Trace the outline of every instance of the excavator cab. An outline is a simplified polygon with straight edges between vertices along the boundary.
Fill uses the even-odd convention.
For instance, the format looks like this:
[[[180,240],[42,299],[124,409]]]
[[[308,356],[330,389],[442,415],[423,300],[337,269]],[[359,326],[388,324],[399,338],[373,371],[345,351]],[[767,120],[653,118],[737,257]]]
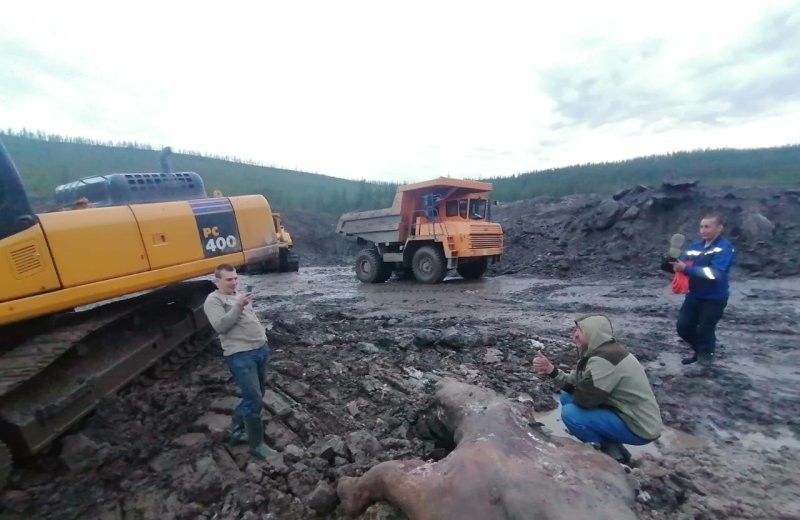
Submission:
[[[0,142],[0,239],[4,238],[25,230],[35,225],[36,220],[25,192],[19,175],[4,146]]]

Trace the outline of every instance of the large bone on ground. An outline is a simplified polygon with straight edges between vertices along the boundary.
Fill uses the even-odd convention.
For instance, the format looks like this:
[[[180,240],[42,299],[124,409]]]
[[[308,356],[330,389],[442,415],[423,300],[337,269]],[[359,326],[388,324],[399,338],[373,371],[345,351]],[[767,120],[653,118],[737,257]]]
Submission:
[[[627,481],[622,467],[610,458],[588,446],[571,439],[552,437],[530,427],[519,405],[489,390],[446,379],[439,383],[436,394],[438,417],[453,433],[457,447],[445,458],[437,462],[427,463],[421,460],[387,461],[373,467],[360,477],[341,477],[336,490],[346,513],[355,517],[376,501],[387,501],[400,508],[411,520],[472,519],[573,519],[582,518],[620,520],[637,518],[630,507],[635,495]]]

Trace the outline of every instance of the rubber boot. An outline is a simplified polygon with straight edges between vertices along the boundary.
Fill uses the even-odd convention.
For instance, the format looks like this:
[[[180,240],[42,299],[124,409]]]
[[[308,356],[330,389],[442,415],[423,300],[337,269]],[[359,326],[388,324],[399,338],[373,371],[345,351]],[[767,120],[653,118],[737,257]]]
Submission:
[[[264,431],[263,423],[260,415],[249,415],[244,418],[248,441],[250,454],[260,459],[264,459],[273,451],[265,444],[263,435]]]
[[[690,345],[690,346],[692,350],[692,355],[681,359],[681,364],[684,365],[690,365],[698,361],[698,353],[696,348],[692,345]]]
[[[248,440],[245,428],[244,417],[234,414],[232,418],[230,426],[224,431],[224,439],[231,444],[242,444],[248,442]]]
[[[683,358],[680,362],[684,365],[689,365],[694,363],[698,361],[698,357],[696,353],[691,356]]]
[[[714,359],[714,351],[708,348],[698,348],[696,356],[697,360],[697,364],[684,372],[684,375],[688,377],[708,377],[713,376],[714,369],[713,365]]]
[[[600,450],[621,464],[629,465],[631,461],[631,453],[620,443],[612,441],[603,441],[600,445]]]
[[[704,351],[699,351],[697,355],[698,361],[700,365],[706,368],[712,367],[714,359],[714,352],[706,350]]]

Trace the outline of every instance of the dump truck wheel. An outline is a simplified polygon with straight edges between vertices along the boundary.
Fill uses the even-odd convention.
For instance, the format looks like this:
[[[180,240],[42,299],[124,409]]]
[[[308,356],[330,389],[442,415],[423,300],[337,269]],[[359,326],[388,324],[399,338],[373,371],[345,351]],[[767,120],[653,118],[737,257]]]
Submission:
[[[357,278],[364,283],[381,283],[387,280],[383,262],[375,249],[364,249],[356,255],[355,266],[355,270]]]
[[[13,467],[13,459],[10,451],[4,442],[0,441],[0,491],[4,488],[7,483],[9,477]]]
[[[422,246],[414,254],[412,262],[412,268],[415,278],[422,283],[431,284],[440,283],[444,278],[446,274],[446,262],[443,254],[441,250],[434,246]]]
[[[488,259],[484,257],[478,261],[462,264],[457,267],[457,271],[464,279],[471,280],[480,278],[486,271],[488,267]]]

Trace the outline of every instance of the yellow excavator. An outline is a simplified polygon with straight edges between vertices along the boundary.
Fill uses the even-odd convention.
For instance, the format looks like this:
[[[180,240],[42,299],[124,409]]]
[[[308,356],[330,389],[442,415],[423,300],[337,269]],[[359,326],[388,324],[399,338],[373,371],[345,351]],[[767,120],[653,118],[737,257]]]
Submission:
[[[190,280],[211,273],[216,265],[224,262],[249,270],[297,270],[296,261],[287,255],[292,241],[263,195],[206,198],[201,195],[183,200],[95,204],[84,196],[70,209],[34,214],[20,176],[4,146],[0,142],[0,488],[4,487],[14,461],[38,453],[94,408],[102,398],[114,392],[157,363],[179,363],[193,356],[210,339],[210,329],[202,309],[203,300],[215,288],[208,279]],[[147,174],[120,174],[131,191],[146,191]],[[168,183],[176,180],[169,171],[151,177]]]

